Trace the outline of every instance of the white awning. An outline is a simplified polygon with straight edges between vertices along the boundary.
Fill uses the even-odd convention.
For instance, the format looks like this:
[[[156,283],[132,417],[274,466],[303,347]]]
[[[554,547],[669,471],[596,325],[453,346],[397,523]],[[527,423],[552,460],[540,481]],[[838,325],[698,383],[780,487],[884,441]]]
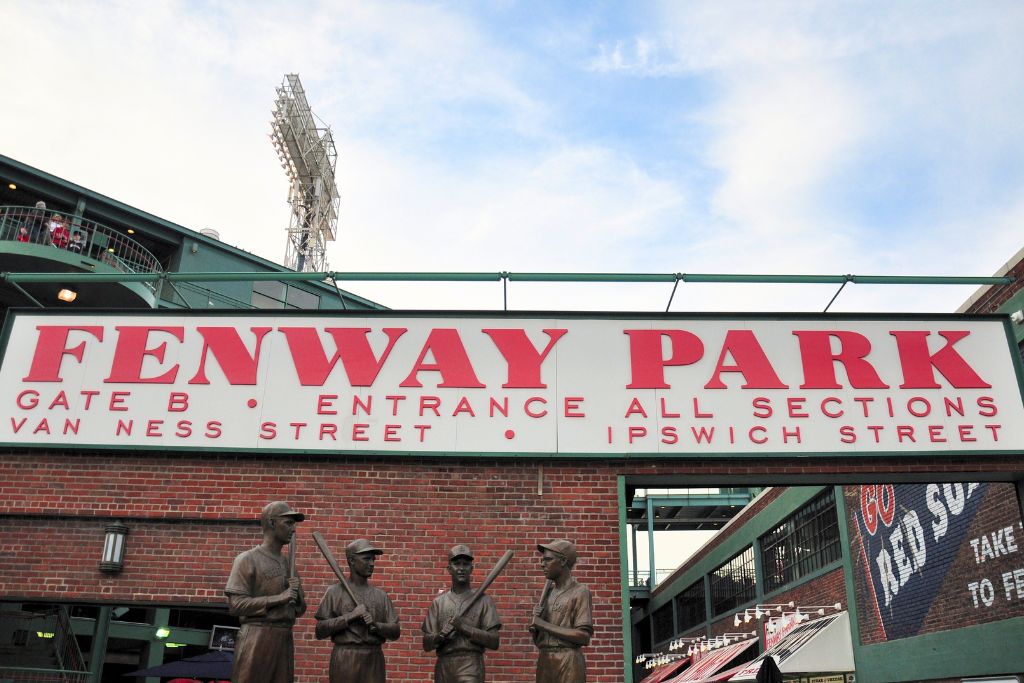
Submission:
[[[842,673],[855,671],[848,611],[840,613],[808,621],[796,627],[777,644],[734,675],[729,681],[755,681],[762,660],[769,656],[773,658],[783,674]]]

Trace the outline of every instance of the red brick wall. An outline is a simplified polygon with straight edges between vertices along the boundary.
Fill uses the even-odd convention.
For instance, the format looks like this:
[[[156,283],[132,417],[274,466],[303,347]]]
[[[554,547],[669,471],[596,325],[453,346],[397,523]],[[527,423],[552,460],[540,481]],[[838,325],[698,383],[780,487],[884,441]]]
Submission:
[[[420,647],[419,625],[432,598],[446,584],[445,551],[455,542],[468,542],[478,554],[478,581],[505,549],[515,549],[516,557],[492,590],[505,624],[501,651],[488,654],[489,681],[530,681],[536,656],[525,627],[542,585],[535,542],[561,536],[577,541],[581,555],[576,574],[593,591],[597,629],[587,652],[591,682],[606,683],[622,680],[623,651],[616,477],[621,474],[651,477],[670,475],[679,483],[687,476],[739,476],[766,483],[793,475],[831,472],[877,478],[879,472],[993,471],[1020,472],[1020,464],[1011,458],[911,459],[799,459],[786,462],[758,460],[570,461],[398,458],[382,459],[137,452],[94,454],[37,452],[0,454],[0,598],[45,600],[194,605],[224,604],[221,593],[234,555],[261,540],[256,520],[260,506],[273,499],[285,499],[309,516],[300,528],[299,569],[313,610],[333,578],[308,537],[313,528],[324,532],[339,556],[346,540],[367,535],[385,548],[374,581],[391,593],[405,629],[401,640],[386,647],[390,681],[428,681],[433,662]],[[125,572],[111,579],[97,571],[104,523],[113,517],[125,519],[131,528]],[[307,616],[297,626],[297,664],[301,683],[323,679],[330,647],[312,638],[313,620]],[[543,471],[543,494],[537,494],[540,467]]]
[[[373,581],[390,593],[400,616],[404,635],[386,648],[389,681],[428,681],[433,657],[422,652],[419,626],[431,601],[450,581],[445,569],[447,548],[459,541],[469,543],[476,554],[478,582],[507,548],[517,554],[491,591],[504,622],[501,650],[486,655],[490,681],[531,680],[536,655],[526,628],[543,583],[535,543],[557,537],[573,538],[581,552],[575,576],[593,591],[596,633],[587,653],[592,681],[621,681],[623,660],[617,488],[614,472],[584,464],[543,466],[543,495],[538,495],[538,465],[519,462],[366,461],[276,460],[222,457],[162,457],[147,454],[119,457],[39,455],[0,458],[0,505],[6,516],[0,518],[0,596],[62,601],[113,600],[123,602],[193,604],[220,603],[233,555],[260,542],[259,526],[252,523],[264,503],[280,497],[308,515],[299,529],[299,568],[311,607],[296,629],[298,681],[323,680],[330,646],[313,638],[313,612],[333,577],[308,535],[315,529],[324,533],[342,564],[345,542],[367,536],[384,548]],[[97,571],[105,518],[110,515],[130,520],[125,570],[113,579]]]
[[[792,601],[795,606],[828,605],[840,603],[842,609],[846,609],[847,600],[843,570],[840,568],[765,600],[772,604],[786,604]],[[767,617],[760,621],[752,620],[748,623],[743,623],[738,627],[734,626],[734,611],[711,624],[710,637],[722,635],[726,633],[757,631],[759,636],[763,635],[764,627]],[[833,614],[836,610],[828,609],[825,614]],[[790,608],[785,608],[786,613],[794,611]],[[811,618],[819,618],[815,613]],[[779,614],[773,611],[772,616]]]

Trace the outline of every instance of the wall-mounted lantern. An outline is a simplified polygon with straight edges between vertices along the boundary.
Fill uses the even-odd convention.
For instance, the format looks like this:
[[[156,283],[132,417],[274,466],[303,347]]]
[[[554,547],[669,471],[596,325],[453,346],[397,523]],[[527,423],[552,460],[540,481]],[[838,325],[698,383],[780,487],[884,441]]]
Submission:
[[[107,573],[119,573],[123,568],[126,544],[125,540],[129,530],[127,526],[118,520],[104,526],[105,538],[101,559],[99,566],[100,570]]]

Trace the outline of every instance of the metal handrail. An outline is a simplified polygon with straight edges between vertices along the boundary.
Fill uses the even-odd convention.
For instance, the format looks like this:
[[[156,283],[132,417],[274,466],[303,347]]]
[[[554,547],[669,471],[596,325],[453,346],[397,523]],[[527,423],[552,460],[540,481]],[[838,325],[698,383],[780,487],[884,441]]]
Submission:
[[[48,209],[22,206],[0,206],[0,241],[12,241],[29,244],[45,245],[77,254],[107,265],[123,273],[160,275],[163,270],[157,258],[143,246],[123,233],[91,220],[63,212]],[[154,290],[157,278],[144,281]]]

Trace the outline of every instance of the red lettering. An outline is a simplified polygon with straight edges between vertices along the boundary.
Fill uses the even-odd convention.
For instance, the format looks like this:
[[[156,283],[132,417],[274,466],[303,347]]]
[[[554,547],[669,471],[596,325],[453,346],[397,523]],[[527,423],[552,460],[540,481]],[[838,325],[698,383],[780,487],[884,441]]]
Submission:
[[[143,378],[141,374],[143,364],[147,356],[155,358],[159,363],[163,362],[167,348],[167,341],[152,348],[147,347],[150,334],[156,332],[168,334],[180,342],[184,341],[184,329],[180,327],[136,326],[118,326],[114,328],[119,332],[110,373],[104,383],[149,383],[172,384],[175,380],[179,367],[177,363],[160,376]]]
[[[461,413],[468,413],[471,417],[475,417],[475,414],[467,397],[463,396],[460,400],[452,414],[453,417],[457,416]]]
[[[703,356],[704,348],[700,339],[692,333],[682,330],[623,330],[629,337],[631,372],[631,381],[626,387],[630,389],[650,389],[671,387],[665,380],[665,366],[683,366],[693,364]],[[670,355],[666,358],[663,353],[663,343],[666,339],[670,344]]]
[[[672,426],[661,427],[661,436],[662,434],[661,442],[667,445],[673,445],[678,443],[679,439],[676,428]]]
[[[31,410],[38,406],[39,402],[39,392],[34,390],[24,390],[16,396],[16,405],[23,410]],[[28,400],[24,401],[22,400],[28,396]]]
[[[941,331],[937,333],[946,340],[946,345],[932,355],[929,351],[927,338],[932,334],[927,331],[891,331],[890,334],[896,338],[904,380],[899,388],[939,388],[940,386],[935,380],[933,369],[937,370],[954,388],[990,388],[991,385],[982,380],[961,355],[953,348],[956,343],[969,335],[970,331]]]
[[[417,377],[420,372],[426,371],[439,372],[442,381],[436,385],[440,388],[483,388],[484,386],[476,376],[467,353],[457,330],[446,328],[437,328],[432,330],[423,346],[411,372],[399,385],[403,387],[423,387]],[[429,363],[424,360],[429,353],[435,362]]]
[[[770,398],[766,397],[757,397],[751,402],[754,409],[753,416],[760,419],[765,419],[769,418],[773,415],[773,411]]]
[[[647,428],[642,426],[630,426],[628,429],[628,441],[631,445],[636,440],[645,437],[648,432]]]
[[[373,396],[371,395],[366,397],[365,404],[359,396],[353,394],[352,413],[353,417],[358,414],[359,410],[362,410],[365,415],[371,415],[372,411],[372,402]]]
[[[259,438],[265,440],[271,440],[277,437],[276,423],[274,422],[269,421],[261,423],[260,427]]]
[[[325,328],[334,339],[336,351],[329,361],[315,327],[281,327],[280,331],[285,335],[299,381],[304,386],[323,386],[339,359],[341,359],[351,386],[371,386],[398,339],[406,332],[407,328],[384,328],[383,332],[388,336],[388,344],[379,359],[375,356],[368,340],[369,328]]]
[[[638,397],[634,397],[631,402],[624,416],[627,418],[637,413],[647,419],[648,416]]]
[[[189,403],[189,394],[182,392],[171,392],[168,401],[167,412],[183,412],[187,410]]]
[[[728,330],[720,355],[711,379],[705,386],[705,389],[727,389],[720,375],[724,372],[734,372],[742,374],[745,380],[744,389],[786,389],[789,385],[783,384],[775,372],[752,330]],[[727,366],[726,361],[727,356],[732,358],[734,363]]]
[[[208,353],[212,352],[230,385],[255,385],[257,381],[257,373],[261,346],[264,336],[272,329],[268,327],[256,327],[250,328],[256,339],[254,351],[251,355],[234,327],[197,327],[196,329],[203,338],[203,344],[199,367],[195,375],[189,380],[188,384],[209,384],[205,369]]]
[[[432,396],[420,396],[419,416],[423,416],[426,410],[433,410],[435,416],[440,417],[440,413],[439,408],[441,404],[441,400],[440,397]]]
[[[384,433],[384,442],[400,442],[401,440],[397,433],[401,425],[387,424],[386,423]]]
[[[535,412],[531,408],[535,402],[546,406],[547,402],[543,397],[530,397],[524,403],[524,411],[530,418],[540,418],[546,416],[548,413],[547,409],[543,409],[539,411]]]
[[[508,369],[507,382],[502,385],[503,388],[547,388],[546,384],[541,382],[541,367],[544,361],[558,340],[567,333],[567,329],[544,329],[543,332],[550,338],[543,351],[539,353],[527,336],[524,329],[483,329],[482,332],[490,336],[495,345],[506,361]]]
[[[842,389],[836,378],[836,363],[840,363],[844,369],[851,387],[880,389],[889,387],[880,378],[872,365],[865,359],[872,349],[868,338],[858,333],[847,331],[795,331],[792,333],[798,337],[804,376],[804,383],[799,386],[803,389]],[[837,353],[832,351],[832,339],[838,340],[840,349]]]
[[[565,397],[563,402],[564,408],[564,416],[568,418],[581,418],[586,417],[585,413],[581,410],[581,405],[584,400],[584,397]]]
[[[977,399],[976,403],[979,409],[978,414],[983,417],[990,417],[994,416],[999,412],[992,397],[982,396]]]
[[[99,341],[103,340],[104,328],[99,326],[37,326],[39,335],[28,375],[21,380],[25,382],[59,382],[63,381],[60,375],[61,364],[65,355],[70,355],[80,363],[83,359],[86,342],[84,340],[73,348],[67,348],[69,332],[74,331],[83,332],[94,337]]]
[[[855,443],[857,439],[854,427],[849,425],[845,425],[840,428],[841,440],[842,443],[849,444]]]
[[[125,400],[130,396],[130,392],[124,391],[116,391],[111,393],[108,405],[108,411],[128,411],[129,409],[125,404]]]
[[[317,405],[317,415],[337,415],[338,411],[334,407],[334,400],[338,399],[338,395],[328,394],[322,394],[318,396]]]
[[[821,412],[826,416],[830,418],[838,418],[844,415],[845,411],[840,408],[833,412],[830,411],[827,406],[834,404],[837,405],[841,405],[841,400],[836,397],[827,397],[821,401],[820,408]]]

